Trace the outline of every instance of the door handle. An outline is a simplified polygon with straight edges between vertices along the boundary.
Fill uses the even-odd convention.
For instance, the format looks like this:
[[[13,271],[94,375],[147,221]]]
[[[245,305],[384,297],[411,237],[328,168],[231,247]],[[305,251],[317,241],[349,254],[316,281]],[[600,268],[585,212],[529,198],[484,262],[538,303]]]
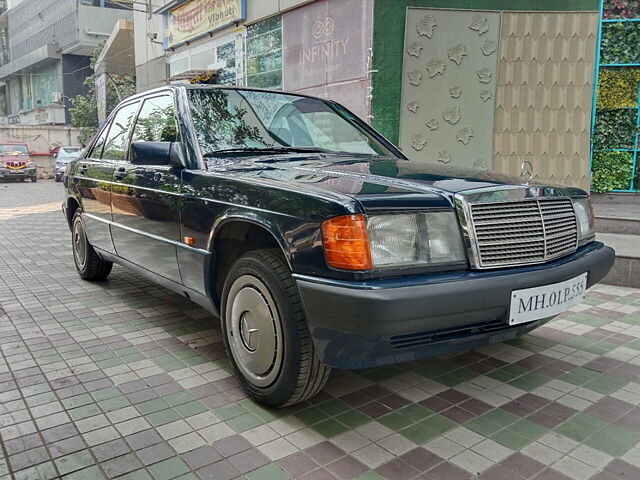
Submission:
[[[86,175],[87,171],[87,164],[82,164],[79,169],[78,171],[79,175]]]
[[[153,177],[154,181],[159,182],[163,180],[164,176],[161,172],[156,172]]]
[[[119,167],[114,174],[114,179],[117,181],[121,181],[124,177],[126,174],[126,168],[124,167]]]

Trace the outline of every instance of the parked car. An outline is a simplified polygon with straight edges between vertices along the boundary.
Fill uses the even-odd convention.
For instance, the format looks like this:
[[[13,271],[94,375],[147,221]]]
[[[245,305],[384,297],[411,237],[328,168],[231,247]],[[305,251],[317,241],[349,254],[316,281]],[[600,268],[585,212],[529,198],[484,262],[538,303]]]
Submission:
[[[614,250],[594,240],[593,216],[587,192],[577,188],[533,184],[495,174],[412,162],[377,132],[337,103],[307,96],[234,87],[170,86],[129,97],[117,107],[82,157],[70,163],[64,212],[72,233],[73,254],[78,273],[86,280],[104,280],[115,262],[130,268],[219,315],[231,365],[244,388],[262,403],[275,406],[289,405],[311,398],[325,386],[331,368],[357,369],[408,361],[517,338],[583,300],[586,289],[603,278],[614,262]]]
[[[72,160],[78,158],[82,147],[76,146],[61,146],[58,150],[56,155],[56,159],[54,169],[54,178],[56,182],[60,182],[62,179],[66,169],[67,164]]]
[[[32,161],[28,147],[25,143],[18,141],[0,141],[0,180],[11,179],[22,181],[29,177],[33,183],[37,181],[37,165]]]

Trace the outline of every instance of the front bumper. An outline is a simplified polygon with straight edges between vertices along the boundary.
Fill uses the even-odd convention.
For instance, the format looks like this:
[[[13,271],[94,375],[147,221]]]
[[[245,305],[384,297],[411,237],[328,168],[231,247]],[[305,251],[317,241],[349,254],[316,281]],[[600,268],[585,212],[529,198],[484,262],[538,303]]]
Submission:
[[[518,337],[545,323],[549,318],[509,327],[507,318],[512,291],[561,282],[587,272],[589,287],[601,280],[613,265],[615,255],[614,250],[598,242],[592,242],[571,255],[546,264],[505,269],[478,271],[459,271],[409,277],[359,282],[347,282],[295,275],[316,350],[322,362],[330,366],[340,368],[365,368],[392,363],[399,363],[458,350],[473,348],[484,344],[503,342]]]
[[[28,167],[30,168],[25,168],[17,170],[13,170],[8,168],[0,168],[0,178],[24,178],[33,177],[37,175],[37,167]]]

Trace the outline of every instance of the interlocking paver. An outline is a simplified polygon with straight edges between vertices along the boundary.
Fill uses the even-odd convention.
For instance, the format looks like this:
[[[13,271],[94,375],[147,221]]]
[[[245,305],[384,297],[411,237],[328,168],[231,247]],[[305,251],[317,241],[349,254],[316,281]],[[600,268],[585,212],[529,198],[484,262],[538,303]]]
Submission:
[[[0,389],[0,478],[11,475],[18,480],[37,478],[101,479],[118,477],[127,480],[213,479],[284,480],[293,478],[357,480],[467,479],[477,475],[483,479],[640,479],[640,291],[600,285],[590,290],[585,302],[521,339],[421,361],[360,371],[337,371],[320,396],[298,407],[280,410],[266,408],[247,398],[231,374],[217,321],[197,306],[116,265],[108,282],[86,283],[75,275],[69,244],[69,234],[59,209],[61,186],[48,180],[34,184],[0,184]]]

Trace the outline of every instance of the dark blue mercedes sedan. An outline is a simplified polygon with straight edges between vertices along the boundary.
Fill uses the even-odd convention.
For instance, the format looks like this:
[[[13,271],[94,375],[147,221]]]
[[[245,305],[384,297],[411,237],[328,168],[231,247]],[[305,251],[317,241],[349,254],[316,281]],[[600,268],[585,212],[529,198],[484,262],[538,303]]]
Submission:
[[[259,401],[272,406],[290,405],[310,398],[323,388],[332,368],[362,368],[407,361],[517,338],[584,300],[586,289],[604,277],[614,262],[613,250],[594,240],[593,216],[587,192],[576,188],[533,184],[489,173],[411,162],[384,137],[337,103],[301,95],[232,87],[170,86],[130,97],[118,106],[81,157],[69,164],[63,208],[72,233],[72,247],[77,271],[85,280],[105,280],[114,262],[130,268],[203,306],[219,318],[232,367],[244,388]]]

